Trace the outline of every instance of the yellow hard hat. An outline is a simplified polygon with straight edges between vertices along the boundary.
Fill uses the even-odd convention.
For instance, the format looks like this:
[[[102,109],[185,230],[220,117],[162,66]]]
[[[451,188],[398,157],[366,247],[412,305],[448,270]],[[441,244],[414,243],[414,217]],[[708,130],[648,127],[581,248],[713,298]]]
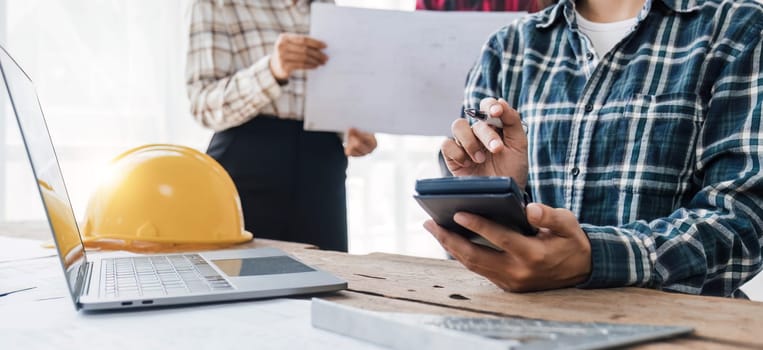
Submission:
[[[245,231],[239,196],[232,180],[225,170],[211,157],[191,148],[176,145],[155,144],[138,147],[121,154],[112,161],[109,171],[93,192],[88,203],[83,231],[83,240],[88,247],[94,247],[146,251],[169,250],[191,246],[201,248],[245,242],[252,239],[252,234]]]

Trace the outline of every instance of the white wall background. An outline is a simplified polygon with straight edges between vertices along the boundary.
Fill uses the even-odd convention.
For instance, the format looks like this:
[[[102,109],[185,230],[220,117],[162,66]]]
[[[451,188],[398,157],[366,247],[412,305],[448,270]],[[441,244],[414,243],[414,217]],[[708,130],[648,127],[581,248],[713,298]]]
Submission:
[[[190,0],[110,0],[0,0],[0,39],[35,81],[78,218],[82,218],[93,180],[110,159],[122,151],[142,144],[162,142],[185,144],[204,151],[211,133],[197,125],[189,114],[184,83],[184,67]],[[379,251],[443,258],[443,251],[421,226],[426,216],[411,198],[415,178],[439,176],[435,155],[442,139],[436,138],[378,135],[379,147],[371,156],[351,160],[347,180],[350,247],[352,254]],[[0,96],[0,221],[44,220],[44,215],[15,123],[4,101],[5,96]],[[413,10],[415,0],[337,0],[338,5]],[[763,301],[763,278],[757,278],[744,289],[754,298]]]

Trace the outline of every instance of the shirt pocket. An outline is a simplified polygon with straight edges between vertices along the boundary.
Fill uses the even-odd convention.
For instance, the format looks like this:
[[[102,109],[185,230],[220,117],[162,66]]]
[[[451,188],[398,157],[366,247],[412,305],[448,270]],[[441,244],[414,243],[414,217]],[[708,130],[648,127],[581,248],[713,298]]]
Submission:
[[[623,154],[617,156],[620,160],[612,174],[611,183],[620,191],[652,197],[673,197],[673,202],[687,190],[694,169],[695,159],[695,149],[705,110],[700,98],[696,94],[688,93],[672,93],[659,95],[649,95],[637,94],[632,96],[626,107],[624,117],[618,123],[618,145],[615,149]]]

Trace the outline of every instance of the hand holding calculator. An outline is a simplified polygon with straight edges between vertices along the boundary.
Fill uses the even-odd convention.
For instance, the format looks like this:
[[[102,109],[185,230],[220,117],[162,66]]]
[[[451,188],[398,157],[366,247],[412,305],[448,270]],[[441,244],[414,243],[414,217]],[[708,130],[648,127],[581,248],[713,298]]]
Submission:
[[[479,235],[459,225],[452,220],[456,212],[467,212],[481,216],[526,235],[535,235],[536,231],[527,221],[525,211],[525,195],[511,178],[507,177],[481,176],[470,176],[468,177],[449,177],[417,180],[415,198],[422,207],[433,219],[437,224],[449,230],[462,235],[475,243],[482,244],[500,250]]]

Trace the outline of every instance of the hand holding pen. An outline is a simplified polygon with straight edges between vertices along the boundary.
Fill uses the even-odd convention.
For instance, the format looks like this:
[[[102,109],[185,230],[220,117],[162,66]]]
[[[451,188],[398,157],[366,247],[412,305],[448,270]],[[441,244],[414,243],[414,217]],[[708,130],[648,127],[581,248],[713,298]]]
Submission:
[[[503,123],[500,117],[491,117],[485,112],[478,109],[471,108],[467,108],[463,111],[465,115],[478,121],[481,121],[497,129],[503,129]],[[528,131],[526,122],[520,119],[520,122],[525,133]]]
[[[453,139],[446,140],[441,147],[442,152],[449,170],[456,176],[511,176],[523,190],[527,180],[528,163],[527,158],[527,138],[518,112],[509,106],[504,99],[485,98],[480,103],[480,111],[465,110],[465,114],[479,121],[471,125],[466,119],[460,118],[454,121],[452,127]]]

